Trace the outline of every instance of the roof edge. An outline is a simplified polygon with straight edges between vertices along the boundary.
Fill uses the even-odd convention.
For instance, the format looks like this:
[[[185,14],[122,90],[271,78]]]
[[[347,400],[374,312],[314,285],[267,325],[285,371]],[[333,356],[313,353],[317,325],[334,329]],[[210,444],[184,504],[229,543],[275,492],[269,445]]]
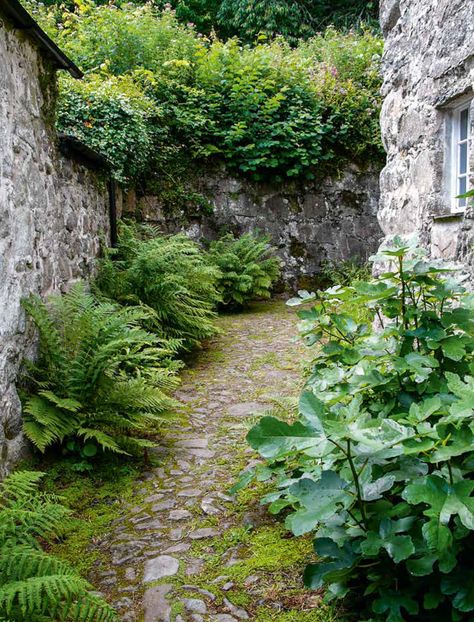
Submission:
[[[58,69],[62,69],[68,71],[73,78],[80,79],[85,75],[81,71],[46,33],[22,5],[18,0],[0,0],[0,12],[4,13],[13,23],[16,28],[26,31],[38,44],[41,49],[52,59]]]

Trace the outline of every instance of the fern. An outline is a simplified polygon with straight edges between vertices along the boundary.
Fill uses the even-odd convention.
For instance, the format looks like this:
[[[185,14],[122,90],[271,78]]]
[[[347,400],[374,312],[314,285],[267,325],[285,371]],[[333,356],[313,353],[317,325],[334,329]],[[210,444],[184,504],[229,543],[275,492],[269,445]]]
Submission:
[[[177,385],[177,379],[168,362],[176,347],[167,348],[166,342],[145,330],[140,326],[151,316],[146,309],[134,307],[120,307],[110,302],[99,302],[78,283],[67,295],[52,298],[48,305],[34,297],[23,303],[37,326],[40,334],[40,351],[37,363],[29,365],[29,382],[23,396],[24,406],[24,430],[26,435],[42,453],[52,444],[66,444],[73,438],[81,444],[119,453],[128,453],[133,446],[140,448],[142,443],[127,439],[126,446],[117,439],[146,432],[151,423],[169,417],[177,404],[168,395]],[[44,335],[43,331],[50,331],[54,336]]]
[[[181,349],[190,349],[217,332],[214,322],[216,317],[215,308],[220,299],[216,286],[220,273],[213,265],[209,265],[205,255],[199,247],[185,235],[157,236],[156,231],[146,228],[148,237],[140,239],[137,228],[126,224],[121,224],[118,249],[108,253],[101,264],[96,285],[103,294],[124,304],[141,304],[153,310],[149,320],[155,330],[165,338],[174,340]]]
[[[75,572],[72,567],[42,550],[39,540],[50,542],[64,535],[70,527],[68,510],[60,504],[57,497],[39,492],[37,486],[43,474],[36,472],[21,471],[11,474],[0,486],[0,620],[7,622],[45,622],[49,621],[80,622],[117,622],[118,618],[113,609],[102,599],[92,593],[92,586]]]
[[[272,286],[280,276],[280,261],[275,255],[275,249],[269,246],[269,238],[255,233],[247,233],[237,239],[230,233],[218,240],[211,243],[209,251],[210,260],[219,270],[221,275],[218,282],[218,287],[222,296],[223,304],[231,308],[241,307],[258,298],[269,298]]]

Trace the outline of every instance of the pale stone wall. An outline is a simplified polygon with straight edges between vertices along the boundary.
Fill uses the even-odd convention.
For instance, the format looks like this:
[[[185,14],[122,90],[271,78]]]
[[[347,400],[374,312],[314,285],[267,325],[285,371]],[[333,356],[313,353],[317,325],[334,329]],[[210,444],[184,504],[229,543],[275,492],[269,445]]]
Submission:
[[[52,124],[56,87],[55,73],[34,44],[20,32],[10,27],[7,22],[0,22],[0,342],[0,478],[20,456],[25,444],[21,433],[21,409],[15,385],[23,356],[34,354],[35,342],[33,330],[26,328],[25,317],[20,305],[21,298],[31,293],[44,295],[67,288],[72,282],[88,275],[93,268],[93,258],[98,254],[100,236],[108,231],[108,205],[105,185],[88,168],[59,156]]]
[[[379,169],[375,168],[364,171],[352,164],[340,176],[313,183],[299,184],[286,183],[278,185],[273,184],[253,183],[229,175],[224,169],[218,172],[203,174],[198,187],[193,187],[209,199],[213,213],[192,217],[184,213],[170,215],[164,214],[155,197],[146,196],[138,200],[138,217],[163,226],[165,230],[173,232],[183,230],[196,240],[214,239],[223,233],[230,231],[238,235],[255,229],[270,235],[284,262],[283,280],[290,288],[311,287],[313,278],[317,275],[323,262],[349,259],[366,260],[378,247],[382,234],[376,218],[379,194]],[[128,205],[124,204],[124,211],[136,211],[137,207],[133,200]]]
[[[384,83],[383,88],[384,101],[381,118],[382,134],[387,153],[387,164],[381,175],[381,195],[379,221],[387,240],[398,234],[416,234],[434,256],[463,261],[472,269],[474,262],[472,247],[474,241],[472,208],[468,208],[464,215],[452,215],[451,210],[451,190],[449,184],[449,128],[450,108],[463,96],[471,92],[474,81],[474,2],[463,0],[381,0],[381,25],[386,41],[383,62]],[[470,172],[474,174],[474,148],[470,148]],[[474,119],[474,107],[471,106],[471,124]]]

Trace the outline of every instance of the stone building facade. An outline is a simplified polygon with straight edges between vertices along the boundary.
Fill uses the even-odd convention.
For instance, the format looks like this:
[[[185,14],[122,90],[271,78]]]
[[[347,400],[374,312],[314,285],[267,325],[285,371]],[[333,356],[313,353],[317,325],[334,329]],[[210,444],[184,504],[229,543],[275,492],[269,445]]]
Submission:
[[[107,237],[109,229],[109,203],[106,184],[90,166],[93,155],[84,150],[76,159],[63,156],[53,127],[56,90],[56,69],[66,69],[76,77],[82,75],[55,46],[15,1],[0,0],[0,315],[0,478],[19,457],[24,448],[21,421],[21,408],[15,385],[23,358],[34,354],[35,344],[34,333],[27,324],[19,301],[31,293],[45,295],[65,289],[73,282],[90,274],[99,248],[101,236]]]
[[[379,221],[387,241],[397,234],[410,235],[415,233],[434,256],[461,261],[474,270],[474,212],[469,200],[455,198],[474,184],[474,150],[471,145],[474,128],[474,2],[469,0],[381,0],[380,12],[381,24],[386,42],[383,63],[384,80],[383,93],[385,98],[381,118],[382,134],[387,153],[387,164],[381,175]]]
[[[339,176],[329,177],[319,182],[274,184],[256,183],[229,175],[224,169],[203,174],[194,189],[208,198],[211,209],[207,212],[191,216],[185,213],[165,214],[154,196],[146,196],[123,206],[140,218],[159,225],[169,232],[184,231],[196,240],[211,240],[229,231],[237,235],[256,230],[269,235],[283,262],[283,284],[288,289],[312,287],[324,263],[345,260],[366,260],[377,248],[383,235],[377,221],[377,213],[379,194],[379,169],[375,167],[364,171],[355,165],[349,165]]]

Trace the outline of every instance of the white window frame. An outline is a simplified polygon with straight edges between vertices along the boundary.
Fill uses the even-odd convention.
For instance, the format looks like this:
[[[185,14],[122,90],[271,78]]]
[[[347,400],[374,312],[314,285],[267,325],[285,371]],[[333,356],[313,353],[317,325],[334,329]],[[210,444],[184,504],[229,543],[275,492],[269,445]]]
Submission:
[[[451,153],[450,158],[450,181],[451,211],[457,213],[464,212],[467,206],[468,200],[455,198],[460,194],[460,188],[459,183],[462,178],[466,178],[466,192],[471,189],[470,182],[470,178],[471,172],[470,167],[471,145],[472,134],[471,129],[472,115],[471,111],[472,97],[464,98],[464,100],[451,109],[451,140],[450,149]],[[461,174],[460,167],[460,149],[463,144],[467,144],[467,151],[466,172]],[[465,139],[461,139],[461,116],[466,110],[468,114],[467,121],[467,134]]]

